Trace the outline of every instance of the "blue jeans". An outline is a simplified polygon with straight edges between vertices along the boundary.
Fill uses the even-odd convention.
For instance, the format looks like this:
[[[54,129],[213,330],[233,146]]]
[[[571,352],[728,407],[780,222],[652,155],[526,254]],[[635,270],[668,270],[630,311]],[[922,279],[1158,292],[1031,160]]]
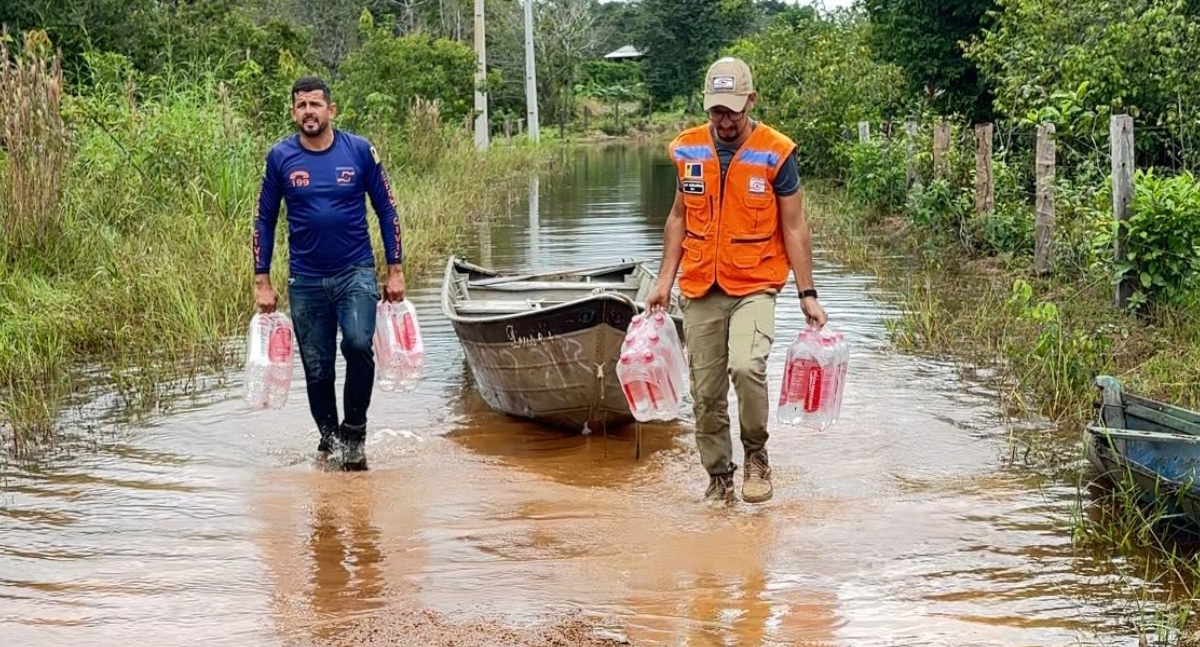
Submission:
[[[373,265],[357,265],[338,275],[324,278],[292,277],[287,281],[291,313],[306,380],[309,408],[320,432],[322,448],[327,448],[331,438],[340,436],[335,388],[336,335],[339,328],[342,334],[341,350],[346,363],[346,377],[343,396],[345,416],[342,426],[354,429],[358,438],[341,440],[360,440],[364,431],[373,388],[375,365],[372,343],[375,327],[376,305],[380,297]]]

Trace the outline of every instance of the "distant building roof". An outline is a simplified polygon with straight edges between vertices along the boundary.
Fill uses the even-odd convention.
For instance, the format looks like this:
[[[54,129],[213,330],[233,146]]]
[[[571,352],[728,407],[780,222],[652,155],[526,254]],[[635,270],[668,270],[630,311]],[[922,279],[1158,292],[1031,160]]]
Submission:
[[[605,55],[604,58],[609,59],[616,59],[637,58],[643,56],[642,52],[638,51],[633,45],[626,45]]]

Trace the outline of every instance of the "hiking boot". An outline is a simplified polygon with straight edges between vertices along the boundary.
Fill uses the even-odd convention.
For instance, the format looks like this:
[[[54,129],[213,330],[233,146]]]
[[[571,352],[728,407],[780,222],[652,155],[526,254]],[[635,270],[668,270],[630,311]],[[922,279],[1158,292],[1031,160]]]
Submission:
[[[367,469],[367,461],[365,453],[365,425],[359,426],[352,426],[343,424],[339,429],[339,433],[341,449],[341,459],[342,469],[346,471],[362,471]]]
[[[746,459],[745,473],[742,491],[742,499],[748,503],[759,503],[772,499],[773,491],[771,483],[771,471],[766,450],[762,449],[751,453]]]
[[[334,449],[335,435],[333,431],[320,430],[320,437],[317,449],[316,459],[318,463],[323,464],[328,462]]]
[[[710,482],[704,497],[705,502],[711,507],[723,507],[734,503],[734,486],[732,473],[723,475],[710,475]]]

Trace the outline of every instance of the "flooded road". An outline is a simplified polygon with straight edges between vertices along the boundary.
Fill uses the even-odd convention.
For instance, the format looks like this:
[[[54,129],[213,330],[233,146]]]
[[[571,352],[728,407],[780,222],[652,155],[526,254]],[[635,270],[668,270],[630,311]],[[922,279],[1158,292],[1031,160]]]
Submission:
[[[767,504],[712,511],[698,504],[707,483],[690,432],[690,421],[645,428],[643,456],[635,460],[632,429],[570,437],[493,413],[472,390],[459,346],[437,306],[439,275],[411,287],[431,353],[424,380],[414,394],[376,393],[370,413],[369,473],[324,473],[311,466],[317,436],[307,409],[299,366],[288,405],[282,411],[247,412],[238,398],[237,383],[127,429],[102,418],[88,423],[104,429],[85,451],[58,453],[33,466],[9,465],[0,477],[0,645],[428,645],[605,644],[605,636],[638,645],[1025,645],[1138,644],[1129,625],[1128,595],[1101,564],[1073,555],[1068,527],[1074,485],[1048,485],[1004,466],[1010,424],[998,416],[995,393],[941,364],[900,354],[887,342],[886,321],[896,315],[867,277],[846,273],[818,250],[817,283],[832,321],[852,342],[851,367],[841,421],[823,435],[773,426],[770,444],[776,496]],[[658,258],[662,223],[671,200],[672,170],[659,149],[610,148],[585,152],[565,177],[540,181],[535,199],[473,232],[469,259],[502,269],[540,269],[637,257]],[[779,302],[777,336],[769,368],[771,389],[779,388],[784,350],[802,321],[792,287]]]

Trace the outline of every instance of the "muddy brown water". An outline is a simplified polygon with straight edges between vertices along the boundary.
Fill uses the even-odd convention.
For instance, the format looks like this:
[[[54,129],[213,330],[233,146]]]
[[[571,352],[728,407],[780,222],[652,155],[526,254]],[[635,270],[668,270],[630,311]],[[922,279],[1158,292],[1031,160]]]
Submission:
[[[841,422],[824,434],[772,427],[775,498],[767,504],[713,512],[697,504],[706,484],[690,434],[690,411],[679,424],[645,427],[643,456],[635,460],[632,429],[572,437],[494,413],[473,393],[459,346],[437,307],[439,275],[411,287],[431,352],[424,380],[413,394],[377,393],[370,412],[369,473],[326,473],[314,468],[315,429],[307,412],[300,369],[286,409],[248,413],[238,398],[236,381],[134,425],[116,425],[105,392],[78,427],[92,429],[87,450],[51,454],[32,464],[9,463],[0,481],[0,645],[438,645],[1022,645],[1136,644],[1130,621],[1133,582],[1118,586],[1105,563],[1073,554],[1068,526],[1075,485],[1042,482],[1004,465],[1012,424],[999,416],[994,392],[963,378],[952,366],[899,353],[887,340],[886,322],[897,314],[868,277],[847,273],[818,248],[817,281],[832,324],[848,334],[854,353]],[[570,173],[537,186],[534,199],[473,233],[470,259],[503,269],[538,269],[632,257],[657,259],[662,221],[670,201],[672,170],[658,148],[613,147],[582,152]],[[778,389],[784,350],[801,321],[793,291],[780,301],[770,381]]]

